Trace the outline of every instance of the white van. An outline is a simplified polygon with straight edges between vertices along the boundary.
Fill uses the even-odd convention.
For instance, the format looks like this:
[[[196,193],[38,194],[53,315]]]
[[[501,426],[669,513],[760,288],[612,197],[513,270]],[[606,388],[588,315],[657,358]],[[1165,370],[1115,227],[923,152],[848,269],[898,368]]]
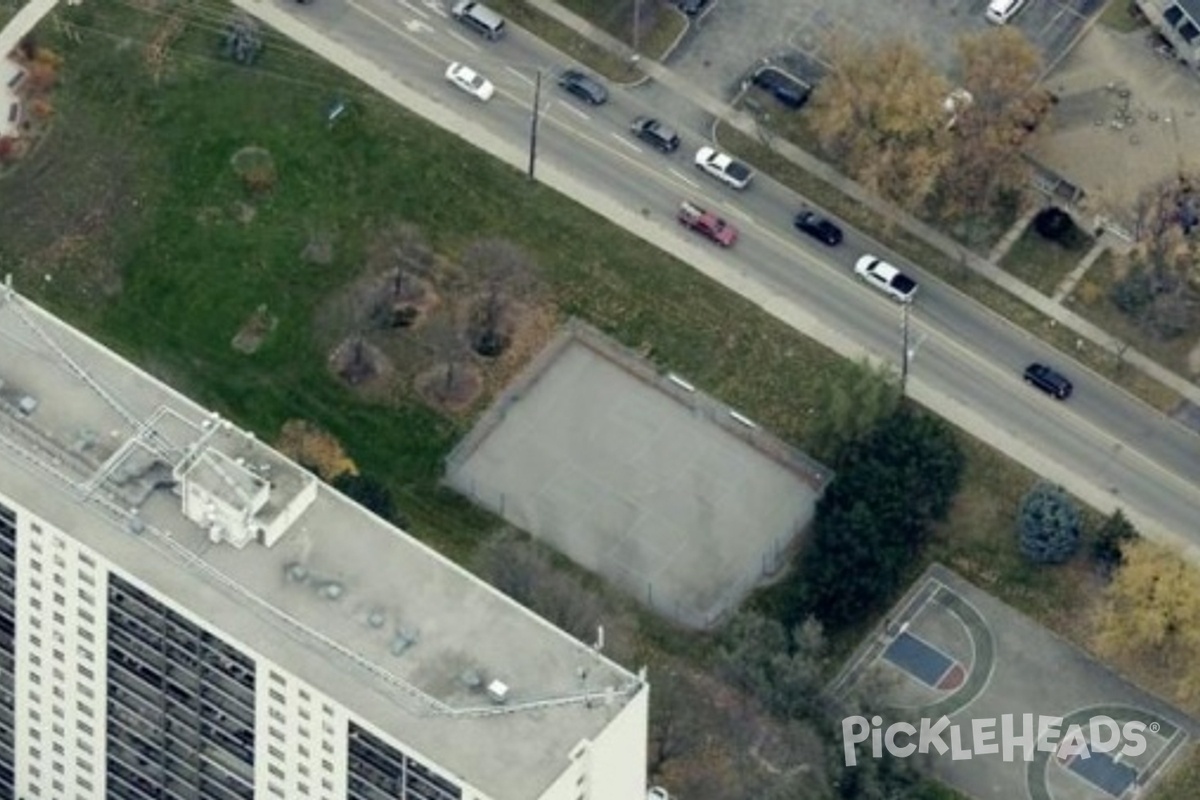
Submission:
[[[1021,9],[1025,5],[1025,0],[990,0],[988,7],[985,13],[986,18],[990,22],[1001,25],[1008,23]]]

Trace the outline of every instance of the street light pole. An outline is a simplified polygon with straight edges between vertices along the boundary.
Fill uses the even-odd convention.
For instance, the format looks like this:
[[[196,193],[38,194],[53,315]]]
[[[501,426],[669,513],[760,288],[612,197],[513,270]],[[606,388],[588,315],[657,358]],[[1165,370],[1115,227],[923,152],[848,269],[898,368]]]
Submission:
[[[633,7],[633,41],[632,41],[634,56],[637,57],[639,46],[640,24],[640,0],[634,0]]]
[[[536,151],[540,104],[541,69],[537,69],[535,83],[535,89],[531,120],[528,172],[527,176],[530,181],[534,180],[535,174]]]

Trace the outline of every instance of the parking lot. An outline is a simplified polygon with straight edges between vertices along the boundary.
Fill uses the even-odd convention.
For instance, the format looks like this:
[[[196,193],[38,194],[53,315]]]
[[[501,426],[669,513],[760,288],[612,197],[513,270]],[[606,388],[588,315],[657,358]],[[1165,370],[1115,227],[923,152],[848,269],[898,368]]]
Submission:
[[[784,4],[771,0],[716,0],[716,6],[703,18],[670,61],[672,67],[715,95],[731,96],[754,65],[768,59],[788,64],[805,79],[818,79],[829,36],[835,33],[865,45],[890,38],[903,38],[918,44],[938,67],[953,79],[958,38],[963,34],[982,32],[990,27],[984,16],[988,0],[894,0],[885,4],[870,0],[797,0]],[[1087,19],[1102,8],[1103,0],[1034,0],[1010,23],[1021,29],[1042,53],[1047,65],[1062,59],[1083,29]]]

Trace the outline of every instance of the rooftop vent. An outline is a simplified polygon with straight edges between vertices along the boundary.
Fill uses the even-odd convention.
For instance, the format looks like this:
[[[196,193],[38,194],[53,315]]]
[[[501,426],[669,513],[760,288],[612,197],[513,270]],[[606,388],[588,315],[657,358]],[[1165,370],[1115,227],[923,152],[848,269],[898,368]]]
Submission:
[[[18,402],[18,409],[23,415],[28,416],[34,412],[38,406],[37,398],[27,395],[20,398]]]
[[[483,681],[482,675],[476,670],[472,669],[466,669],[460,676],[461,681],[469,690],[476,691],[482,687]]]
[[[308,570],[304,565],[298,562],[294,562],[287,565],[285,569],[285,573],[288,580],[292,582],[303,582],[308,576]]]
[[[381,628],[385,621],[385,614],[383,610],[384,609],[376,608],[371,610],[368,616],[368,624],[373,628]]]
[[[510,692],[509,687],[499,680],[492,680],[487,687],[487,694],[494,703],[500,705],[506,703]]]
[[[328,581],[321,586],[319,590],[321,596],[331,600],[337,600],[344,594],[344,585],[337,581]]]

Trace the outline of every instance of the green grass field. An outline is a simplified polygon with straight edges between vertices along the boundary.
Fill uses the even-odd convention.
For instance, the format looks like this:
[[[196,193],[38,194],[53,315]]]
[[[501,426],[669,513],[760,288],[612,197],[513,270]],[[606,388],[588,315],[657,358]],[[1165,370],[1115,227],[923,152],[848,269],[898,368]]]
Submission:
[[[1031,224],[1025,230],[1001,260],[1000,266],[1047,296],[1051,295],[1062,280],[1076,267],[1095,241],[1092,237],[1080,232],[1066,245],[1046,240],[1039,235]]]

